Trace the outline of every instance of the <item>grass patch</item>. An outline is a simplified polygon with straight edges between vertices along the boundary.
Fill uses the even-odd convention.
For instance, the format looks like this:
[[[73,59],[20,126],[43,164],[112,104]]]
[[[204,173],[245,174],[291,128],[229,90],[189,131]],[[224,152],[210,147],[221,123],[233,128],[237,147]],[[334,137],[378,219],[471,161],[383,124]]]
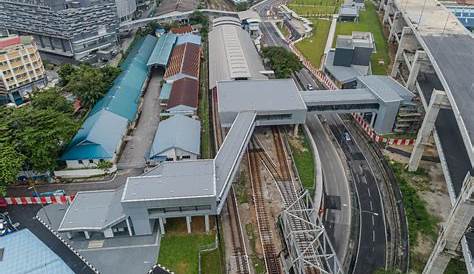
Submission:
[[[216,248],[216,249],[211,251],[205,252],[202,253],[201,258],[202,262],[201,263],[202,270],[202,273],[211,274],[220,274],[225,273],[222,262],[222,255],[220,251],[220,248]]]
[[[315,68],[319,68],[321,63],[322,56],[323,56],[326,43],[329,32],[331,21],[327,20],[319,19],[310,20],[313,24],[313,28],[312,35],[308,38],[307,38],[296,44],[296,46],[298,49],[304,56]]]
[[[200,74],[200,91],[199,100],[198,115],[201,121],[201,158],[206,159],[211,158],[211,150],[210,146],[211,140],[211,136],[210,131],[211,131],[209,115],[209,107],[208,84],[208,75],[207,52],[208,50],[206,41],[203,44],[203,59],[201,63]]]
[[[335,38],[339,35],[350,35],[354,31],[372,32],[374,38],[376,47],[376,52],[372,53],[371,62],[372,73],[378,75],[386,75],[390,61],[387,42],[383,32],[383,27],[380,23],[376,8],[371,1],[366,1],[365,4],[366,9],[360,12],[359,22],[338,22],[336,28],[336,33]]]
[[[445,274],[465,274],[469,273],[467,271],[465,262],[455,259],[451,259],[444,273]]]
[[[295,163],[295,165],[298,171],[301,182],[304,188],[308,190],[310,194],[313,193],[314,187],[314,179],[315,175],[313,154],[308,141],[306,134],[301,134],[297,137],[290,137],[289,142],[292,153]]]
[[[287,28],[287,26],[286,28],[282,22],[277,22],[276,24],[278,28],[283,35],[285,37],[289,37],[290,34]]]
[[[250,223],[245,225],[246,234],[247,234],[250,243],[250,247],[252,251],[250,256],[250,262],[253,266],[256,274],[264,274],[266,273],[265,264],[264,260],[256,255],[256,250],[257,240],[254,227],[253,224]]]
[[[215,238],[215,234],[186,234],[167,232],[161,240],[160,250],[158,262],[171,270],[177,274],[198,274],[198,263],[199,258],[198,254],[200,246],[208,245],[214,242]]]
[[[436,241],[438,234],[438,229],[437,225],[439,221],[436,217],[431,215],[426,208],[426,204],[424,200],[421,199],[417,192],[423,190],[423,185],[429,184],[429,179],[425,170],[421,169],[415,172],[410,172],[406,170],[403,164],[393,161],[388,161],[393,171],[402,193],[405,212],[408,222],[408,229],[410,245],[410,267],[413,271],[421,273],[428,257],[416,251],[417,246],[421,244],[421,240],[431,242],[427,245],[425,244],[421,246],[431,249]]]
[[[234,188],[236,196],[236,198],[239,204],[248,203],[248,194],[247,192],[249,184],[248,185],[249,179],[247,173],[242,170],[241,171],[237,183],[234,183]]]
[[[298,15],[309,18],[312,17],[323,17],[331,15],[337,13],[338,9],[338,6],[327,6],[311,5],[291,4],[290,3],[289,8],[298,14]]]

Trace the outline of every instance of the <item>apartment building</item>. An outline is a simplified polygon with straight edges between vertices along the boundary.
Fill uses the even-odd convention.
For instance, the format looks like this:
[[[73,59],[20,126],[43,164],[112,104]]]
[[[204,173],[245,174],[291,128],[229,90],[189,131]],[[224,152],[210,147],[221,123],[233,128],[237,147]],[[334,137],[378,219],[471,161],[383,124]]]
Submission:
[[[5,31],[10,34],[27,35],[33,36],[41,53],[48,57],[51,61],[55,61],[55,56],[61,60],[65,58],[86,61],[98,52],[112,52],[117,44],[117,36],[119,24],[118,5],[114,0],[82,0],[78,1],[62,0],[0,0],[0,33]],[[127,14],[126,8],[119,10],[122,15]],[[122,2],[135,0],[117,0]]]
[[[47,82],[45,74],[45,70],[35,42],[31,36],[25,36],[11,35],[13,36],[0,37],[0,104],[10,103],[14,103],[18,105],[22,104],[24,100],[33,89],[33,87],[43,88]]]

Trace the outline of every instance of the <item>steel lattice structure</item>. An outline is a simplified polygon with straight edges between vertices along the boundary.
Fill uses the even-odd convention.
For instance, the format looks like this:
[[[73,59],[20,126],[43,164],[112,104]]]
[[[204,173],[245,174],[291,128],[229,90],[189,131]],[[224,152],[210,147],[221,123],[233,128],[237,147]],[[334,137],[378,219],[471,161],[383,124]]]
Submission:
[[[290,257],[286,267],[287,274],[291,269],[296,273],[300,274],[315,273],[330,273],[334,274],[343,273],[343,270],[330,241],[322,222],[312,204],[310,195],[306,191],[301,195],[291,204],[285,208],[281,215],[283,233]]]

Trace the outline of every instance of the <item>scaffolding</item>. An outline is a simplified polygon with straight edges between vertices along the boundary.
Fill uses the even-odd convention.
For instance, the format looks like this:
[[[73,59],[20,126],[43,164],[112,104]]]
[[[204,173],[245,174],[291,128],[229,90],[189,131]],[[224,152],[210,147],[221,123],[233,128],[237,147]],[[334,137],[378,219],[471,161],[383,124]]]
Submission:
[[[289,256],[285,266],[286,273],[306,274],[313,273],[321,273],[342,274],[343,270],[328,237],[322,222],[313,206],[311,196],[305,191],[291,204],[285,208],[281,214],[281,221],[283,233]]]

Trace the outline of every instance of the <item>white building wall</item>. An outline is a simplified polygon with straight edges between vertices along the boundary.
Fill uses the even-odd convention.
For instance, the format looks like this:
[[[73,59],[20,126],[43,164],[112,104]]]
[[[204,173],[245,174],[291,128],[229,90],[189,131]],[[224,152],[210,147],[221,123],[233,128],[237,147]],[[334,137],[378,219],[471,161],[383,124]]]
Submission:
[[[137,8],[136,1],[137,0],[115,0],[117,8],[117,14],[121,22],[122,21],[126,21],[130,19],[131,19]]]

